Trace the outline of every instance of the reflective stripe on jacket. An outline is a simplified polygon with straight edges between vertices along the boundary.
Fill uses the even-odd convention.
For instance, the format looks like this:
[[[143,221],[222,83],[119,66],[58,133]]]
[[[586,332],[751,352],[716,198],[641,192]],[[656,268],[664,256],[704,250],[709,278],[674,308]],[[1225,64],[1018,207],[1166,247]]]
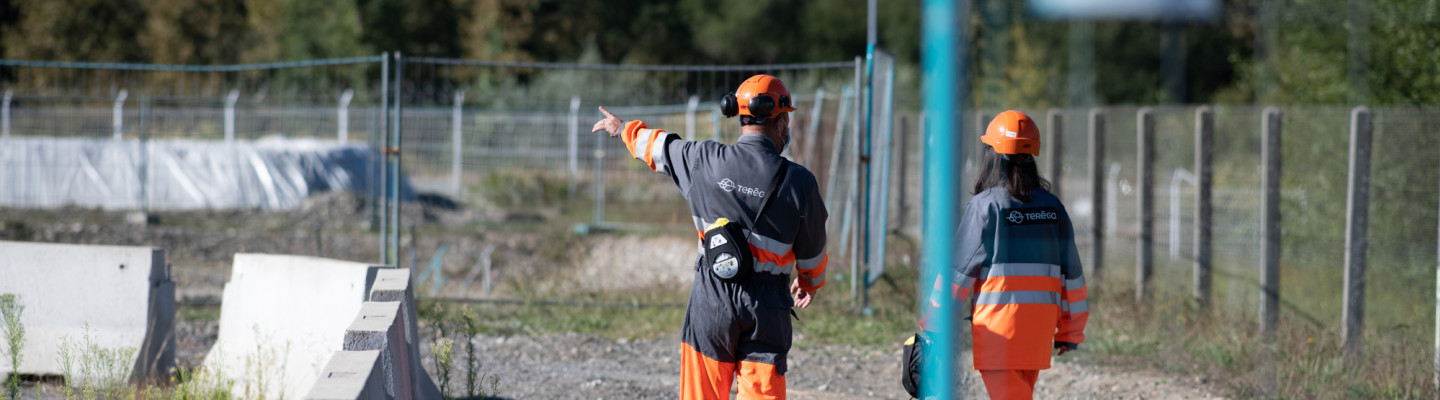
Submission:
[[[1083,331],[1089,315],[1086,289],[1083,271],[1074,239],[1073,227],[1063,204],[1051,193],[1036,188],[1029,203],[1016,200],[1000,186],[977,194],[967,206],[957,233],[955,282],[951,285],[952,297],[970,299],[975,369],[1049,369],[1054,340],[1078,344],[1084,341]],[[937,308],[942,297],[941,284],[937,281],[929,303]]]

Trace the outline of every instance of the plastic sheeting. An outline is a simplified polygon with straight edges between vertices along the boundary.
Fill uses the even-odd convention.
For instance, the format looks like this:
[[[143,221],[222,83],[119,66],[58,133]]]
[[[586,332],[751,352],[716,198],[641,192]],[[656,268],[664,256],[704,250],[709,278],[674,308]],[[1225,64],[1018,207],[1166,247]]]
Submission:
[[[277,210],[297,207],[313,194],[326,191],[343,190],[367,193],[379,182],[372,182],[382,166],[371,158],[367,146],[309,139],[268,138],[255,141],[222,142],[191,140],[152,140],[148,141],[87,138],[13,138],[0,139],[0,206],[43,208],[74,206],[121,210],[128,209],[168,210],[254,208]],[[413,190],[402,176],[401,200],[413,200]]]

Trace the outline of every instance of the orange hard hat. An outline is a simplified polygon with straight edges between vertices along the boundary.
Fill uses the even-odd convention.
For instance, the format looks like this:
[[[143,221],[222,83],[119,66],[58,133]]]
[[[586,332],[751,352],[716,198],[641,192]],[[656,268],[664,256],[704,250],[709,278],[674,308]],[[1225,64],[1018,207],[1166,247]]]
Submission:
[[[1018,111],[1010,110],[999,114],[990,122],[985,132],[981,137],[982,142],[993,147],[996,153],[1003,154],[1024,154],[1039,155],[1041,142],[1039,131],[1034,121],[1028,116]]]
[[[738,115],[761,119],[775,117],[783,113],[796,111],[792,104],[789,91],[779,79],[773,76],[761,74],[753,76],[742,83],[733,94],[728,94],[722,99],[721,104],[722,113],[728,117],[732,117]]]

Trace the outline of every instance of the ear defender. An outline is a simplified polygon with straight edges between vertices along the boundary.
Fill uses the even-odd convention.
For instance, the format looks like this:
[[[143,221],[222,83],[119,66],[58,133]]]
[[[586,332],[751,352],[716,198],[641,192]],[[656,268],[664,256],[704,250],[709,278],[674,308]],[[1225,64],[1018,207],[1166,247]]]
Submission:
[[[734,93],[730,93],[723,96],[720,102],[721,113],[726,117],[734,117],[739,114],[738,103]]]
[[[750,98],[748,106],[751,115],[758,118],[768,118],[773,116],[777,103],[773,94],[763,93],[754,96]]]

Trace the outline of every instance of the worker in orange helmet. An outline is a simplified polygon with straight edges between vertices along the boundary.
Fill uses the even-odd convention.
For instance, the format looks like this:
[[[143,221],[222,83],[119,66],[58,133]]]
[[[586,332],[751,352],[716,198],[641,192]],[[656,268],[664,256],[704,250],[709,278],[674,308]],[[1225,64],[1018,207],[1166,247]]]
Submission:
[[[1084,340],[1084,330],[1089,314],[1086,286],[1069,216],[1060,200],[1049,191],[1049,182],[1040,177],[1034,158],[1040,151],[1039,131],[1031,118],[1019,111],[1007,111],[996,116],[980,139],[986,145],[973,197],[966,206],[956,237],[956,272],[950,290],[952,298],[970,300],[974,369],[979,370],[991,399],[1032,399],[1039,370],[1050,368],[1052,349],[1057,356],[1077,349]],[[937,276],[927,311],[937,311],[943,298],[943,286]],[[922,316],[921,328],[927,327]]]
[[[694,265],[695,273],[682,331],[680,399],[727,399],[737,376],[740,399],[785,399],[786,358],[792,342],[792,307],[807,308],[825,282],[827,213],[814,176],[807,169],[780,156],[790,140],[789,113],[797,110],[791,104],[790,94],[781,81],[771,75],[756,75],[744,81],[735,92],[722,98],[721,109],[727,117],[740,116],[742,135],[734,144],[682,140],[676,134],[649,127],[640,120],[625,122],[601,107],[605,118],[597,122],[592,130],[620,137],[634,156],[652,170],[668,175],[687,199],[699,238],[699,254]],[[793,265],[797,276],[792,282],[789,271]]]

